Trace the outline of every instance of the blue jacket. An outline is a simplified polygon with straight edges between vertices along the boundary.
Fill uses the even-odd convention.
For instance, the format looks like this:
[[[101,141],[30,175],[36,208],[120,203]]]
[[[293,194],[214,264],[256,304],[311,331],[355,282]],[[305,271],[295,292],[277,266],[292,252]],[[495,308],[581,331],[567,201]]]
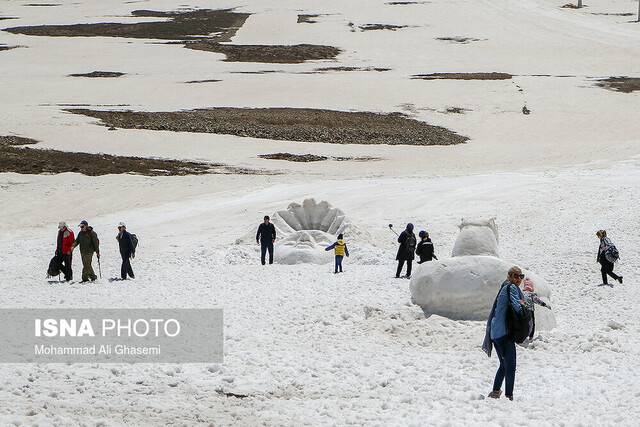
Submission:
[[[487,321],[485,339],[483,343],[483,349],[490,357],[492,348],[492,341],[505,337],[508,333],[507,326],[507,316],[510,303],[515,308],[517,312],[522,312],[523,308],[519,301],[524,298],[522,293],[518,286],[507,281],[504,281],[494,303],[494,305]]]

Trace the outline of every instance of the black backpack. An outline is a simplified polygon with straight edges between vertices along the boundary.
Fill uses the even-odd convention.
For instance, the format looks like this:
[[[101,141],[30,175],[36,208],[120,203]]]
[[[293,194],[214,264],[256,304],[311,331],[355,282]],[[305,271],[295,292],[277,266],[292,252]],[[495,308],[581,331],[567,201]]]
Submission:
[[[131,240],[134,252],[136,251],[139,241],[137,235],[135,234],[130,234],[131,238]]]
[[[508,336],[516,343],[522,343],[529,336],[530,332],[529,328],[532,314],[526,307],[522,307],[521,313],[517,313],[511,302],[510,291],[508,288],[507,293],[509,307],[507,314],[507,320],[506,318]],[[510,282],[507,286],[513,286]]]
[[[58,276],[62,271],[62,264],[61,259],[62,258],[57,255],[55,255],[50,261],[49,266],[47,270],[47,276],[50,277]]]
[[[413,254],[416,248],[416,239],[414,234],[408,234],[406,241],[406,248],[408,253]]]

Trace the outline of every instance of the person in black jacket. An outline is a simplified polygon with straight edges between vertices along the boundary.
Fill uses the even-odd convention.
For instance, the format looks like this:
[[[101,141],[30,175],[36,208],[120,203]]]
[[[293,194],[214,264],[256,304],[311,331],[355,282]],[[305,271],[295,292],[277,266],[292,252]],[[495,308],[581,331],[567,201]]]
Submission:
[[[410,278],[411,276],[412,266],[412,262],[414,258],[414,252],[416,248],[416,237],[413,232],[414,224],[409,223],[404,231],[399,235],[398,240],[399,246],[396,258],[398,265],[395,278],[399,278],[406,260],[407,264],[407,274],[403,277]]]
[[[119,250],[122,258],[121,273],[121,279],[126,280],[128,275],[131,279],[135,278],[130,261],[130,259],[135,257],[135,249],[131,235],[126,229],[126,225],[121,221],[118,225],[118,230],[119,232],[116,238],[119,244]]]
[[[415,253],[419,256],[420,260],[418,264],[435,259],[438,260],[434,252],[434,246],[429,236],[428,232],[423,230],[418,234],[421,240],[418,244]]]
[[[262,265],[265,265],[265,259],[267,250],[269,253],[269,264],[273,264],[274,243],[276,239],[276,230],[274,225],[270,221],[269,216],[265,216],[263,223],[259,225],[256,236],[256,242],[261,244],[261,261]]]

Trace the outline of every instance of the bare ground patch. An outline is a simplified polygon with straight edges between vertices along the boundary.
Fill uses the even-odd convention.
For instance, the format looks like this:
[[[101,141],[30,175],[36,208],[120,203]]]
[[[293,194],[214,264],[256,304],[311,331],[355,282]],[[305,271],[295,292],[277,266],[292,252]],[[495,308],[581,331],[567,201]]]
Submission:
[[[25,4],[22,6],[33,7],[52,7],[61,6],[61,4],[45,3],[28,3],[30,4]]]
[[[410,27],[407,25],[401,25],[385,24],[375,23],[373,24],[366,24],[359,26],[360,30],[363,31],[372,31],[385,30],[396,31],[396,30]]]
[[[507,73],[493,72],[486,73],[483,72],[479,73],[441,73],[421,74],[413,75],[411,79],[436,80],[507,80],[512,78],[512,75]]]
[[[442,112],[445,114],[464,114],[468,111],[472,111],[470,110],[465,108],[459,107],[448,107]]]
[[[609,90],[626,93],[630,93],[636,91],[640,91],[640,77],[615,76],[617,77],[611,77],[604,79],[600,80],[595,84],[598,86]]]
[[[319,21],[315,20],[321,16],[322,15],[318,14],[299,14],[297,19],[297,23],[316,23]]]
[[[0,51],[5,51],[21,47],[22,46],[12,46],[4,44],[0,44]]]
[[[244,23],[250,14],[234,12],[230,9],[216,10],[202,9],[204,10],[166,12],[145,10],[137,10],[132,12],[131,16],[169,18],[165,21],[130,23],[100,23],[61,25],[45,25],[12,27],[4,30],[12,33],[39,36],[90,37],[94,36],[155,39],[186,40],[205,36],[209,39],[219,41],[228,41]]]
[[[319,60],[334,59],[342,50],[331,46],[306,44],[290,45],[240,45],[222,44],[207,40],[201,41],[189,41],[184,46],[190,49],[220,53],[227,55],[225,61],[232,62],[286,63],[289,64],[298,63],[302,63],[309,60]]]
[[[281,153],[273,153],[271,154],[266,154],[258,155],[259,158],[274,160],[282,160],[294,162],[313,162],[330,160],[339,161],[356,161],[360,162],[381,160],[381,158],[364,156],[358,157],[345,156],[339,157],[331,156],[333,157],[311,154],[303,154]]]
[[[476,42],[485,40],[487,39],[481,39],[469,37],[453,36],[449,37],[437,37],[436,40],[444,41],[454,43],[463,44],[467,44],[472,42]]]
[[[384,4],[391,5],[411,5],[424,4],[431,3],[427,1],[391,1]]]
[[[223,80],[217,79],[206,79],[204,80],[193,80],[184,82],[184,83],[189,84],[208,83],[219,82]]]
[[[126,73],[121,72],[107,71],[95,71],[87,73],[70,74],[69,77],[77,77],[98,78],[115,78],[120,77],[125,75]]]
[[[28,138],[13,136],[0,136],[0,172],[11,172],[25,174],[55,174],[69,172],[74,172],[92,176],[129,173],[150,176],[176,176],[210,174],[254,174],[263,172],[225,166],[221,164],[120,156],[74,152],[69,152],[47,149],[33,149],[25,146],[35,144],[39,141]]]
[[[168,112],[105,111],[84,109],[69,109],[65,111],[100,119],[104,126],[118,128],[210,133],[277,140],[347,144],[431,145],[452,145],[466,142],[468,138],[443,127],[430,125],[424,122],[412,119],[401,113],[348,112],[305,108],[241,108],[220,107],[216,108]]]
[[[390,68],[374,67],[359,67],[341,66],[336,67],[323,67],[314,69],[313,73],[338,72],[372,72],[370,71],[379,72],[383,72],[390,71]]]

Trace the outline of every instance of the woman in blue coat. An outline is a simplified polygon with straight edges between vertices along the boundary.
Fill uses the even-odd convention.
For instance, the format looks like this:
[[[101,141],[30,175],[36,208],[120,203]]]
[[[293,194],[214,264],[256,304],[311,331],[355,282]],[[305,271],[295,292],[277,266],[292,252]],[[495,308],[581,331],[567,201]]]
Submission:
[[[507,318],[510,304],[516,312],[521,313],[525,308],[524,297],[519,287],[525,277],[520,268],[515,266],[509,270],[506,281],[502,284],[499,292],[487,322],[485,339],[483,345],[483,349],[490,357],[492,348],[495,348],[500,364],[496,373],[492,390],[488,397],[493,398],[499,398],[502,392],[501,387],[504,380],[505,383],[505,394],[508,399],[513,400],[513,391],[515,379],[516,363],[516,349],[515,342],[508,334]]]

